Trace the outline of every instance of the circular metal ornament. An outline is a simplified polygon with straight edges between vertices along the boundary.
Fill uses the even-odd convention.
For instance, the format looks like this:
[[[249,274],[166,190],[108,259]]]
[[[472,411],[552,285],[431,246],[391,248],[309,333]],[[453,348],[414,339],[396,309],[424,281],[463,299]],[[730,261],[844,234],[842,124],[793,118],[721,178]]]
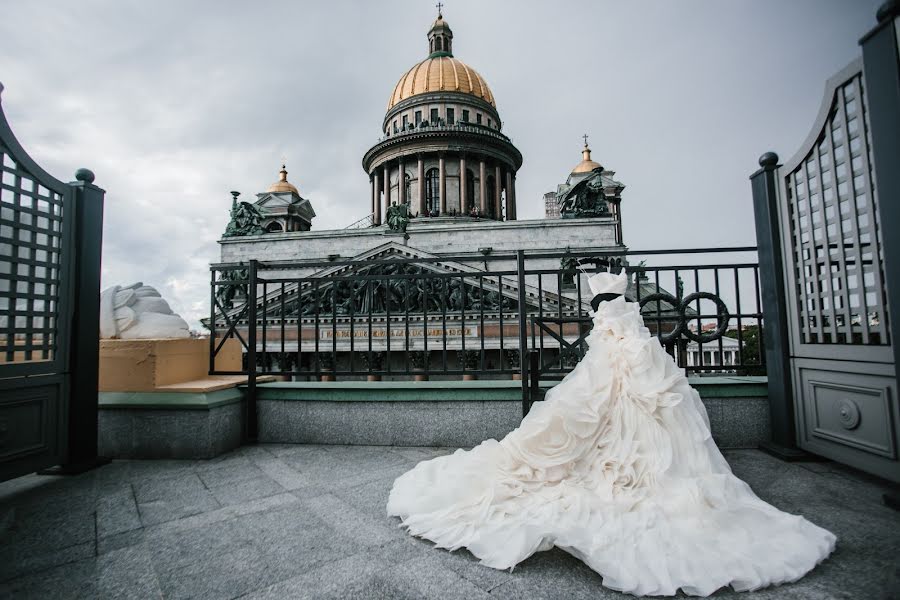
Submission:
[[[657,336],[662,344],[665,344],[677,341],[681,334],[686,333],[686,325],[684,313],[684,304],[679,304],[678,299],[671,295],[666,293],[657,292],[641,298],[639,304],[642,311],[645,305],[654,301],[664,301],[668,303],[677,311],[677,315],[663,317],[661,314],[658,319],[651,314],[645,315],[642,314],[644,321],[653,320],[657,322],[657,329],[660,329],[661,322],[676,321],[675,329],[667,333],[657,333]]]
[[[683,333],[686,338],[699,344],[704,344],[712,342],[720,338],[726,331],[731,317],[726,305],[723,300],[714,294],[707,292],[697,292],[688,295],[682,300],[679,308],[684,320],[684,312],[691,303],[698,300],[704,299],[712,301],[716,306],[717,327],[714,331],[706,333],[696,333],[686,328]]]
[[[858,427],[861,419],[861,416],[858,405],[852,400],[848,399],[843,399],[838,407],[841,426],[848,430],[852,430]]]

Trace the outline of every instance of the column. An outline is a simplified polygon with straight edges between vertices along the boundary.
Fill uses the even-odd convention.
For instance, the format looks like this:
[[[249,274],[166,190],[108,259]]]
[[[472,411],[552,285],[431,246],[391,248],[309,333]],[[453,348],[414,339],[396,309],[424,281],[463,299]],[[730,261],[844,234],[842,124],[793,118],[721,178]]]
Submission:
[[[460,174],[459,178],[460,192],[460,213],[465,214],[467,211],[467,205],[469,201],[467,194],[467,176],[465,155],[460,155],[459,170]]]
[[[389,164],[385,163],[383,171],[384,199],[384,213],[387,217],[387,211],[391,204],[391,196],[390,175]]]
[[[502,174],[500,165],[498,163],[495,168],[495,204],[494,209],[496,220],[502,220]]]
[[[373,224],[378,224],[375,222],[376,204],[377,202],[375,192],[375,180],[374,175],[370,172],[370,213],[372,216]]]
[[[512,201],[513,193],[513,179],[511,170],[507,169],[506,174],[506,220],[513,220],[513,215]]]
[[[516,175],[513,171],[512,175],[512,179],[511,194],[508,190],[508,219],[517,220],[516,188]]]
[[[443,215],[447,212],[446,197],[446,178],[445,159],[442,153],[439,157],[439,210],[441,215]]]
[[[615,214],[617,222],[617,242],[622,245],[623,243],[622,220],[620,211],[621,207],[621,200],[617,199],[615,203]]]
[[[417,172],[418,182],[418,213],[423,216],[426,212],[425,198],[424,161],[423,155],[419,153],[418,158]]]
[[[479,183],[480,201],[480,210],[482,214],[487,214],[487,196],[486,173],[486,165],[484,159],[481,157],[479,165],[479,171],[480,179]]]
[[[404,162],[401,157],[398,162],[398,190],[399,204],[405,204],[409,201],[406,197],[405,174],[405,166]]]
[[[376,170],[372,172],[373,182],[373,191],[374,195],[373,199],[374,207],[374,221],[376,225],[381,225],[382,221],[381,200],[381,176]]]

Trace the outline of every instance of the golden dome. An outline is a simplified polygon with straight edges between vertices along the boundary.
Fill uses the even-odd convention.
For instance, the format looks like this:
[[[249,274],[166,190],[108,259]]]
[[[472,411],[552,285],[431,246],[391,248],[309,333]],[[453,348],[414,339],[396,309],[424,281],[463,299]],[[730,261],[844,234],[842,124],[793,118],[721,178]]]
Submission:
[[[583,158],[581,162],[572,170],[572,174],[588,173],[598,168],[604,168],[600,164],[595,161],[591,160],[591,150],[586,144],[582,152]]]
[[[284,163],[280,172],[279,180],[274,183],[268,188],[267,192],[272,193],[277,193],[290,192],[299,196],[299,192],[297,188],[289,182],[287,180],[287,173]]]
[[[483,99],[495,107],[494,96],[481,75],[461,61],[451,56],[437,56],[427,58],[414,66],[402,76],[395,87],[388,105],[388,110],[401,101],[413,96],[426,93],[443,91],[469,94]]]

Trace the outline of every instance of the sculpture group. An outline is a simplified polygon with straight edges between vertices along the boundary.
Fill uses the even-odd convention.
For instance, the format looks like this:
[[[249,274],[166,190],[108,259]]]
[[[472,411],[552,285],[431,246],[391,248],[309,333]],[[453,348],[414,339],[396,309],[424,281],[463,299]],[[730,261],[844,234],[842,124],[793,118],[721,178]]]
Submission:
[[[557,201],[560,208],[560,214],[562,218],[578,218],[605,217],[612,216],[604,196],[604,184],[602,174],[602,168],[596,168],[591,174],[558,197]]]

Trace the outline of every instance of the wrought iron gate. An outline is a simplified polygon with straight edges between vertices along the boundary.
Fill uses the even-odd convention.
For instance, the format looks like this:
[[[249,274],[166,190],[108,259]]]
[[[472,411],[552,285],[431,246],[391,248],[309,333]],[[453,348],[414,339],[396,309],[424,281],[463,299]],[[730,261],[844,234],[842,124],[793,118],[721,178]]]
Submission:
[[[0,105],[0,481],[56,465],[86,464],[96,459],[97,360],[100,227],[102,220],[103,190],[92,185],[93,174],[83,169],[76,174],[78,181],[68,185],[52,177],[30,158],[13,135]]]
[[[776,441],[789,446],[794,428],[800,448],[900,482],[900,419],[896,367],[898,311],[890,311],[890,301],[896,302],[898,280],[889,276],[888,265],[900,259],[888,238],[898,224],[883,208],[900,202],[896,181],[884,176],[898,167],[896,149],[880,142],[895,129],[900,108],[896,100],[879,105],[887,110],[871,111],[873,93],[883,94],[878,82],[868,80],[870,54],[852,63],[829,80],[818,117],[801,150],[779,168],[774,152],[760,158],[761,169],[752,177],[762,264],[772,300],[765,319],[773,331],[768,333],[770,392],[774,405]],[[883,29],[892,40],[891,51],[877,58],[890,60],[894,67],[885,71],[896,79],[898,74],[896,38],[890,23],[884,23],[873,34]],[[782,331],[773,330],[779,321],[784,325]],[[788,410],[793,397],[793,416]]]

